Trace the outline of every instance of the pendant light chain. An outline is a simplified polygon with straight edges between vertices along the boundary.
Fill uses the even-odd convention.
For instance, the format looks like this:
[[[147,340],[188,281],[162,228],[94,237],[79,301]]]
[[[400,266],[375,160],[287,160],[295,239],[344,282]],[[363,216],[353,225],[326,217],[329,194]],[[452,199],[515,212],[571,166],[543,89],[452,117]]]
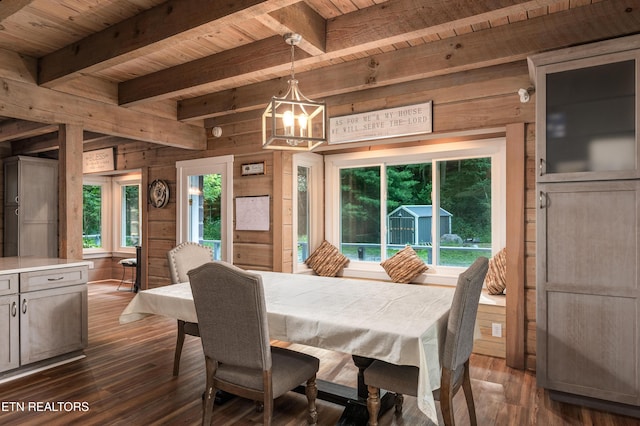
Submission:
[[[292,43],[291,46],[291,79],[294,80],[295,78],[294,62],[295,56],[295,44]]]

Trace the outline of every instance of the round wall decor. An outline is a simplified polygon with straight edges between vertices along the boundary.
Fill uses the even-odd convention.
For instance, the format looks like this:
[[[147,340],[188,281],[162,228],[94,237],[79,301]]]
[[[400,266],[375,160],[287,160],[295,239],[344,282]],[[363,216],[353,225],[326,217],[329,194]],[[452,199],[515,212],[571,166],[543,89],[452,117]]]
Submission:
[[[156,208],[161,208],[165,207],[169,200],[170,193],[169,192],[169,187],[165,180],[155,180],[150,184],[148,194],[149,203]]]

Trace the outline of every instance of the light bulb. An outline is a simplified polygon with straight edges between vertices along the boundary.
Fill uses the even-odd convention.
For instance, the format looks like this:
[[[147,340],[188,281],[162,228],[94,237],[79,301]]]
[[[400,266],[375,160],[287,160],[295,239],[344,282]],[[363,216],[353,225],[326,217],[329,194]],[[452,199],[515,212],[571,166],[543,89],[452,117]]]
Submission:
[[[283,123],[285,127],[290,128],[294,126],[294,121],[295,121],[293,112],[288,110],[283,113]]]
[[[307,134],[307,130],[308,116],[305,114],[301,114],[298,116],[298,120],[300,128],[300,136],[305,137]]]

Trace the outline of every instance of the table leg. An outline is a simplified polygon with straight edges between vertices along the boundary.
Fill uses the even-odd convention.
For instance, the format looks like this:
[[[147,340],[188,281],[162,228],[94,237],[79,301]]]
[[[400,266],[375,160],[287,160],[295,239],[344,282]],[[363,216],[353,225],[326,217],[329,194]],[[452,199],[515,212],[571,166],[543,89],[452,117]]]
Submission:
[[[345,406],[343,413],[336,426],[367,426],[368,420],[368,412],[366,402],[368,394],[367,388],[364,382],[364,371],[373,361],[373,359],[364,357],[352,356],[354,363],[358,368],[357,388],[350,387],[317,379],[318,393],[317,398],[337,404]],[[379,416],[394,406],[395,399],[392,393],[381,390],[381,402]],[[304,395],[306,389],[302,385],[293,390]]]
[[[357,390],[358,399],[349,400],[337,425],[342,426],[366,426],[369,418],[367,406],[368,389],[364,382],[364,371],[374,360],[374,359],[352,355],[353,363],[358,367]],[[395,399],[391,393],[381,390],[380,407],[379,416],[394,406]]]

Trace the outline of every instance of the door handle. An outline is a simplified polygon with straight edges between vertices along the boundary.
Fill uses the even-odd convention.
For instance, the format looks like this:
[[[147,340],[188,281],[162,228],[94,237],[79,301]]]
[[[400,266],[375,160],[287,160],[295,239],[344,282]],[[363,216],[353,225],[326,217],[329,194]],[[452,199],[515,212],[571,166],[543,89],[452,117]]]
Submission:
[[[543,191],[539,191],[539,208],[542,209],[548,207],[548,202],[546,193]]]

